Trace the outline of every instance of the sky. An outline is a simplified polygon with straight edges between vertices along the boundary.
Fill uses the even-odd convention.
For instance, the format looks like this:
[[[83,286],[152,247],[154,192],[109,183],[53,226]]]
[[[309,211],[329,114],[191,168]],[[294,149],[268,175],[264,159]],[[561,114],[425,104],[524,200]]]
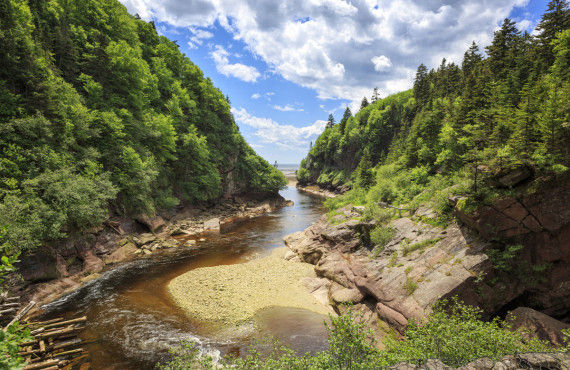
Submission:
[[[231,101],[232,112],[243,136],[256,152],[272,163],[299,163],[323,129],[330,113],[339,121],[347,105],[355,114],[363,97],[370,99],[373,88],[378,87],[382,97],[411,88],[418,64],[423,63],[429,68],[436,68],[444,57],[450,62],[461,63],[463,54],[473,40],[483,49],[492,39],[493,33],[507,16],[517,22],[520,30],[532,33],[547,5],[547,0],[243,0],[120,0],[130,12],[148,21],[153,20],[159,33],[177,42],[180,48]]]

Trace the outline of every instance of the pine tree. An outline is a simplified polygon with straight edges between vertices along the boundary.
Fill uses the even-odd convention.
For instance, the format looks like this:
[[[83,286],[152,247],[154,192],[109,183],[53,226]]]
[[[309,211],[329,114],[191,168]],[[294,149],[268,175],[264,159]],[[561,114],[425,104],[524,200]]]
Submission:
[[[505,18],[500,30],[496,31],[491,45],[486,48],[489,59],[488,59],[491,70],[496,80],[505,80],[509,71],[514,68],[517,54],[516,45],[520,37],[520,33],[517,28],[516,23],[509,19]]]
[[[474,40],[468,50],[464,54],[462,65],[462,70],[465,81],[466,77],[473,73],[481,61],[482,57],[479,51],[478,45],[477,45]]]
[[[335,123],[334,116],[331,114],[330,113],[327,121],[326,128],[333,128],[333,127]]]
[[[416,100],[416,105],[421,108],[428,102],[429,98],[430,88],[428,78],[428,74],[427,67],[422,63],[418,68],[416,74],[413,87],[414,97]]]
[[[540,46],[541,55],[545,66],[548,67],[553,64],[554,58],[551,42],[555,39],[557,34],[565,30],[570,28],[570,8],[567,0],[551,0],[548,4],[547,10],[543,15],[540,22],[536,28],[540,32],[538,39]]]
[[[352,115],[351,111],[349,107],[346,107],[342,118],[340,122],[340,130],[343,135],[348,121],[352,116]]]
[[[362,109],[368,106],[369,104],[369,103],[366,97],[365,96],[362,100],[361,104],[360,109]]]
[[[379,92],[377,87],[376,86],[373,90],[373,94],[372,95],[371,100],[373,103],[378,100],[380,99],[380,97]]]

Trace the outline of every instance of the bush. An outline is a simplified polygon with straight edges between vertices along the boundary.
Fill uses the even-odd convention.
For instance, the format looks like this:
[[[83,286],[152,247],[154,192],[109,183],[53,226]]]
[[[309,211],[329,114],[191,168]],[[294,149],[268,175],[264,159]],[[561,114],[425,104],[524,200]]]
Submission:
[[[422,363],[429,359],[439,358],[448,365],[460,366],[478,358],[487,357],[497,360],[507,354],[526,352],[552,352],[558,350],[537,339],[525,340],[523,331],[510,331],[508,324],[498,319],[488,322],[481,320],[481,310],[464,304],[456,299],[450,301],[443,301],[436,305],[433,311],[423,323],[411,322],[402,339],[389,335],[384,340],[385,349],[380,350],[376,347],[372,331],[350,308],[346,314],[331,318],[331,324],[328,328],[330,349],[313,355],[307,354],[299,356],[286,347],[276,346],[268,353],[263,355],[258,351],[252,349],[246,358],[227,359],[215,365],[224,368],[253,369],[369,369],[390,366],[401,362]],[[214,368],[214,362],[211,357],[199,355],[196,345],[187,346],[183,357],[178,357],[161,367],[166,369]]]

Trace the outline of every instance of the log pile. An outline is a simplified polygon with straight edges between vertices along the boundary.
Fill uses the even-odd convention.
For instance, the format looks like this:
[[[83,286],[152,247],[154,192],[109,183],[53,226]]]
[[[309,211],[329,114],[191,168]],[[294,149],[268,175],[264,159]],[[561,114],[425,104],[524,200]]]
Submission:
[[[72,368],[83,363],[82,369],[88,360],[88,352],[81,347],[84,343],[76,336],[80,331],[84,329],[87,318],[84,316],[78,318],[66,320],[62,318],[58,318],[40,322],[30,322],[22,324],[30,329],[30,333],[35,338],[31,341],[21,344],[21,350],[19,353],[25,360],[27,364],[23,370],[42,369],[49,369]]]
[[[7,293],[3,293],[5,294],[0,294],[0,325],[4,326],[5,325],[12,320],[18,311],[20,306],[20,297],[17,296],[13,297],[8,297]]]

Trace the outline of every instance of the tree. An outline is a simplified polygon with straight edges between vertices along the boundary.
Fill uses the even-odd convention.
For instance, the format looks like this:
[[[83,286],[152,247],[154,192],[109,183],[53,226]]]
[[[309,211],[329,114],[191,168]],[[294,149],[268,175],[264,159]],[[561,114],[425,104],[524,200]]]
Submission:
[[[417,106],[421,108],[427,103],[429,99],[430,89],[428,78],[427,67],[422,63],[418,68],[416,74],[413,87],[413,91]]]
[[[346,107],[342,118],[340,122],[340,130],[341,134],[344,134],[346,126],[346,123],[349,121],[347,120],[353,116],[349,107]]]
[[[371,99],[372,103],[373,103],[380,99],[380,97],[379,92],[377,87],[376,86],[373,90],[372,98]]]
[[[502,80],[506,79],[507,75],[515,66],[516,57],[517,55],[516,44],[519,40],[520,34],[516,26],[516,23],[509,19],[505,18],[500,29],[494,33],[494,37],[491,45],[486,48],[489,59],[490,68],[496,80]]]
[[[570,28],[570,8],[567,0],[552,0],[547,4],[547,9],[536,28],[539,32],[538,39],[540,46],[542,58],[546,67],[550,66],[554,61],[554,55],[552,49],[552,42],[558,33]]]
[[[464,54],[463,62],[461,66],[463,75],[464,83],[469,75],[475,72],[475,70],[481,61],[482,57],[479,51],[478,45],[477,45],[474,40],[468,50]]]
[[[368,106],[369,104],[369,103],[366,97],[365,96],[362,100],[361,104],[360,109],[362,109]]]
[[[328,120],[326,126],[326,128],[332,128],[334,126],[335,122],[334,117],[331,112],[331,114],[329,114]]]

